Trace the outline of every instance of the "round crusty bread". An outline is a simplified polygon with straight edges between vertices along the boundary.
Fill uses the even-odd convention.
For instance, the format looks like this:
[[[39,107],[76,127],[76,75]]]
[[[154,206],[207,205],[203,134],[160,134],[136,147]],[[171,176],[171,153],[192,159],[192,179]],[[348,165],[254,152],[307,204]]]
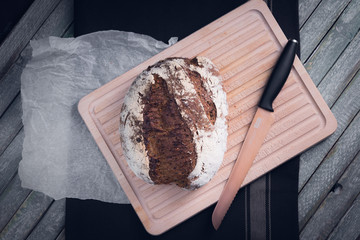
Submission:
[[[146,182],[153,184],[169,184],[173,183],[185,189],[196,189],[210,181],[220,167],[226,150],[227,132],[226,118],[227,110],[226,95],[222,88],[220,74],[212,62],[204,57],[197,57],[192,59],[182,58],[170,58],[160,61],[144,70],[133,82],[124,100],[120,116],[120,134],[123,151],[128,164],[134,173]]]

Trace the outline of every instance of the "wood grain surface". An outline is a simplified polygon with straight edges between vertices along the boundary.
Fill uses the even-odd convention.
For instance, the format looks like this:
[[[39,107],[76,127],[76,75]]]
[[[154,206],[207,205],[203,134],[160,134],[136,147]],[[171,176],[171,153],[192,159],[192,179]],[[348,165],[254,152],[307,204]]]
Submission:
[[[356,199],[349,207],[338,223],[335,227],[330,234],[328,238],[329,240],[340,239],[359,239],[360,233],[360,195],[358,194]],[[317,233],[319,230],[318,228]],[[353,186],[348,186],[351,187]]]
[[[325,239],[337,225],[344,213],[349,208],[356,198],[360,190],[360,154],[358,154],[351,162],[347,167],[349,169],[340,178],[331,190],[324,200],[322,204],[316,212],[312,217],[309,222],[309,226],[304,229],[301,234],[303,239],[312,239],[315,228],[320,228],[319,235],[320,236]],[[350,140],[348,144],[353,144]],[[359,117],[355,120],[358,121]],[[352,125],[356,124],[354,122]],[[345,168],[343,171],[345,172]]]
[[[25,239],[29,237],[36,239],[54,239],[58,236],[60,236],[65,224],[65,209],[60,207],[51,208],[53,203],[65,205],[65,200],[55,201],[41,193],[22,188],[20,180],[17,173],[18,163],[21,159],[22,145],[24,133],[22,129],[23,125],[21,119],[22,115],[20,93],[20,77],[27,60],[24,56],[28,54],[27,50],[31,39],[39,39],[50,36],[72,36],[73,9],[74,5],[73,0],[47,1],[35,0],[26,13],[4,42],[0,47],[1,68],[0,81],[0,201],[0,239]],[[50,208],[56,218],[52,219],[45,217]],[[64,235],[63,233],[59,239],[63,239]],[[36,196],[30,197],[32,193]],[[46,238],[43,237],[46,231]],[[13,44],[8,48],[8,44]]]
[[[304,24],[300,30],[300,35],[303,35],[302,39],[307,43],[301,45],[301,56],[303,60],[308,59],[312,52],[326,34],[328,29],[330,28],[341,14],[344,9],[351,0],[328,0],[326,1],[322,1],[319,3],[319,7],[315,9],[310,18]],[[306,33],[311,31],[311,34]],[[321,21],[318,20],[321,19]]]

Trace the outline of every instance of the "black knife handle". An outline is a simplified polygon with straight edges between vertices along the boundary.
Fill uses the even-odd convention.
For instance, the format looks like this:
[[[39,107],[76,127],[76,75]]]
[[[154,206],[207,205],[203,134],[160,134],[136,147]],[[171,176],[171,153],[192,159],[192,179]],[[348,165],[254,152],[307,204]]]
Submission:
[[[285,83],[289,75],[290,71],[292,67],[296,52],[298,43],[295,39],[290,39],[287,43],[282,52],[269,78],[266,86],[258,106],[266,110],[273,112],[272,104],[274,100],[277,96]]]

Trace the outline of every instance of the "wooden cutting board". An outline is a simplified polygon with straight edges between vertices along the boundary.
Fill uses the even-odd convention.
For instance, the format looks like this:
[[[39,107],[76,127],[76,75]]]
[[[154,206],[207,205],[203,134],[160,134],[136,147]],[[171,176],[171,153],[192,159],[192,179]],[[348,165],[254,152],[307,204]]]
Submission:
[[[79,102],[79,111],[89,129],[147,231],[151,234],[160,234],[187,219],[217,201],[228,177],[241,146],[267,79],[281,51],[287,40],[268,8],[262,1],[254,0],[247,3],[220,18],[155,56],[86,96]],[[173,56],[190,58],[198,55],[208,57],[218,66],[223,79],[223,87],[226,92],[229,106],[227,151],[220,169],[209,183],[195,191],[184,190],[174,185],[164,185],[152,186],[137,178],[129,168],[122,153],[118,129],[120,109],[125,95],[130,85],[138,74],[149,66],[162,59]],[[313,83],[299,59],[296,57],[291,73],[284,87],[274,103],[275,121],[243,184],[245,185],[330,135],[335,131],[337,125],[336,120]]]

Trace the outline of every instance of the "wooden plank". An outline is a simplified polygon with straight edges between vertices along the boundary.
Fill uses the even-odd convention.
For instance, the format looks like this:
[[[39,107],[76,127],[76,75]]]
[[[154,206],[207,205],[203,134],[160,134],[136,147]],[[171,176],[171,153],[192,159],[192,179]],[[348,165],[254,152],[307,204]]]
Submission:
[[[300,237],[302,239],[327,239],[329,235],[351,205],[356,198],[360,191],[360,154],[358,153],[354,160],[351,163],[339,180],[335,185],[328,195],[324,201],[316,211],[304,228],[301,232]]]
[[[22,51],[21,55],[11,67],[10,69],[4,76],[0,74],[0,116],[2,115],[6,108],[16,96],[20,90],[20,80],[22,71],[30,57],[31,51],[28,42],[26,42],[26,48]],[[69,27],[73,20],[73,0],[62,0],[59,4],[36,33],[32,39],[38,39],[50,36],[62,36]]]
[[[358,101],[358,94],[360,90],[360,75],[359,73],[353,78],[347,88],[342,92],[341,84],[343,87],[350,81],[347,77],[352,75],[354,64],[352,60],[360,55],[360,48],[357,47],[360,42],[360,33],[355,40],[351,44],[349,47],[331,70],[331,73],[326,76],[319,86],[320,91],[330,107],[332,104],[333,106],[331,110],[338,122],[338,126],[336,131],[330,137],[303,153],[300,158],[299,183],[299,190],[301,190],[334,144],[341,135],[360,108],[360,101]],[[339,94],[341,94],[340,98],[333,104],[333,102]],[[359,51],[359,55],[351,55],[353,49],[355,53]],[[343,66],[347,66],[351,67],[350,70]],[[331,86],[333,87],[327,87],[327,85]]]
[[[300,30],[304,24],[313,12],[317,7],[321,1],[322,0],[300,0],[298,1],[299,5],[299,20]]]
[[[65,199],[61,199],[61,200],[54,201],[43,217],[31,233],[27,238],[27,240],[39,240],[37,239],[46,240],[51,240],[56,239],[59,234],[61,233],[64,228],[65,224]]]
[[[21,182],[19,177],[16,173],[16,175],[11,181],[8,185],[5,190],[0,196],[0,211],[1,215],[0,220],[0,232],[4,229],[7,224],[16,212],[21,205],[31,192],[31,190],[22,188],[21,186]],[[0,234],[0,239],[2,239],[1,236],[2,238],[1,232]]]
[[[32,191],[23,203],[15,214],[7,224],[0,234],[0,239],[25,239],[36,225],[46,211],[53,200],[49,197],[43,194],[38,192]]]
[[[327,195],[328,193],[348,166],[360,149],[360,133],[359,129],[360,123],[360,111],[342,135],[325,158],[322,163],[299,194],[299,200],[298,204],[299,208],[299,225],[300,229],[303,229],[305,225]]]
[[[305,66],[313,81],[317,86],[323,78],[333,65],[341,54],[347,47],[352,40],[358,32],[360,27],[360,0],[352,0],[324,38],[312,56],[310,57]]]
[[[329,106],[332,106],[336,100],[340,95],[343,89],[347,86],[354,75],[359,71],[360,67],[360,30],[356,36],[343,53],[318,86],[318,88],[324,99]]]
[[[23,135],[23,131],[21,131],[0,157],[3,161],[0,162],[0,169],[4,169],[4,174],[1,174],[1,185],[3,194],[0,197],[0,210],[1,214],[0,229],[4,227],[13,216],[22,215],[21,211],[25,209],[18,207],[24,202],[26,205],[28,201],[24,201],[31,191],[20,186],[20,180],[17,174],[12,180],[11,177],[14,173],[21,158],[21,151]],[[73,28],[71,25],[73,18],[73,0],[62,0],[46,21],[32,39],[37,39],[48,36],[60,36],[66,34],[73,36]],[[24,58],[19,58],[16,63],[0,82],[0,117],[13,99],[18,93],[20,89],[20,78],[22,70],[26,63]],[[64,200],[52,205],[30,236],[37,236],[41,235],[55,238],[64,226],[64,213]],[[10,106],[0,120],[0,147],[1,153],[5,149],[11,140],[20,121],[21,124],[21,107],[20,96],[18,96]],[[31,227],[25,227],[22,224],[22,229],[15,229],[11,227],[14,221],[10,222],[6,229],[1,233],[0,238],[8,236],[11,239],[17,239],[17,236],[27,236],[32,227],[37,223],[37,220],[31,220],[30,217],[23,217],[28,220],[24,225],[34,225]],[[30,206],[25,212],[31,216],[35,216]],[[47,207],[43,205],[42,208],[45,212]],[[15,221],[15,226],[18,222],[19,221]],[[8,187],[4,190],[6,184]]]
[[[4,76],[0,82],[0,116],[3,115],[0,119],[0,161],[0,170],[4,170],[1,179],[0,193],[3,192],[0,197],[0,210],[1,214],[0,229],[2,230],[9,221],[9,223],[1,234],[0,239],[6,239],[8,235],[10,239],[16,239],[20,236],[25,238],[36,224],[41,215],[39,210],[45,212],[51,199],[47,197],[38,197],[40,193],[32,192],[27,189],[22,189],[18,174],[12,180],[11,177],[17,169],[18,163],[21,158],[21,153],[23,134],[23,130],[19,133],[8,147],[7,147],[19,127],[21,128],[21,104],[19,95],[13,102],[14,97],[19,93],[20,87],[20,78],[22,70],[26,63],[24,58],[20,57],[16,62],[8,73]],[[32,39],[37,39],[49,36],[73,35],[73,30],[70,26],[73,20],[73,0],[62,0],[56,8],[35,35]],[[63,200],[52,205],[33,232],[32,232],[29,237],[44,236],[54,239],[59,233],[64,226],[64,219],[65,213]],[[39,209],[30,203],[43,203]],[[12,101],[13,101],[4,115],[5,110]],[[26,198],[31,192],[31,197]],[[45,239],[45,237],[41,237],[37,239]],[[19,227],[13,227],[17,225],[22,225]],[[23,206],[19,209],[19,208],[23,202]],[[32,208],[37,209],[34,212]],[[5,150],[4,154],[1,153]]]
[[[6,39],[5,39],[0,48],[0,76],[4,75],[16,60],[21,52],[32,37],[48,17],[58,4],[61,0],[35,0]]]
[[[339,223],[334,229],[332,233],[330,235],[328,239],[329,240],[336,240],[355,239],[359,239],[360,235],[360,227],[359,229],[360,223],[360,194],[359,194],[348,211],[346,213]]]
[[[61,0],[59,4],[57,5],[55,9],[46,20],[42,26],[41,26],[32,39],[32,40],[36,40],[51,36],[63,36],[66,31],[72,23],[74,18],[74,0]]]
[[[303,61],[306,61],[319,43],[333,24],[337,19],[350,1],[351,0],[345,0],[341,1],[335,0],[323,0],[311,15],[309,19],[305,23],[300,31],[301,46],[301,54]]]
[[[74,36],[74,23],[72,23],[65,32],[63,36],[61,37],[66,38],[73,38]]]
[[[18,95],[1,118],[0,119],[0,156],[18,133],[22,127],[22,122],[21,117],[22,113],[20,95]]]
[[[14,176],[16,174],[18,167],[20,161],[22,157],[22,147],[24,136],[24,132],[25,131],[21,130],[10,144],[3,153],[0,157],[0,196],[8,184]]]
[[[28,60],[28,58],[24,57],[20,57],[17,61],[11,68],[7,74],[0,80],[0,117],[3,115],[7,108],[18,94],[19,94],[20,88],[20,79],[22,72],[22,71],[26,64]],[[30,49],[27,49],[26,53],[30,54]]]
[[[24,205],[19,209],[22,203],[28,204],[30,198],[24,201],[31,191],[20,186],[20,180],[18,175],[11,179],[21,158],[21,152],[23,135],[23,131],[20,132],[8,147],[7,146],[16,131],[15,131],[21,122],[21,107],[20,96],[18,96],[10,106],[0,120],[0,149],[2,153],[5,147],[7,147],[5,151],[0,157],[1,162],[0,169],[5,170],[1,176],[1,192],[3,193],[0,197],[0,210],[1,214],[0,229],[4,228],[15,213],[15,218],[19,215],[23,218],[21,228],[11,226],[18,224],[19,221],[13,218],[6,228],[1,234],[1,239],[7,236],[11,239],[17,239],[18,236],[26,237],[38,221],[35,216],[37,211],[33,211],[31,207],[24,210]],[[62,0],[55,10],[38,31],[32,39],[37,39],[52,35],[53,36],[60,36],[66,34],[69,36],[73,36],[73,28],[71,25],[73,18],[73,0]],[[65,201],[63,200],[53,204],[30,235],[30,238],[45,239],[43,236],[54,239],[64,227],[64,220],[65,212],[64,207]],[[16,63],[0,82],[0,117],[20,89],[20,78],[22,70],[26,63],[24,58],[19,58]],[[45,205],[40,206],[44,213],[47,208],[50,197],[44,197],[45,201]],[[30,217],[23,216],[25,211],[29,216]],[[41,194],[33,192],[30,194]]]
[[[56,240],[65,240],[65,228],[64,228],[57,237]]]

